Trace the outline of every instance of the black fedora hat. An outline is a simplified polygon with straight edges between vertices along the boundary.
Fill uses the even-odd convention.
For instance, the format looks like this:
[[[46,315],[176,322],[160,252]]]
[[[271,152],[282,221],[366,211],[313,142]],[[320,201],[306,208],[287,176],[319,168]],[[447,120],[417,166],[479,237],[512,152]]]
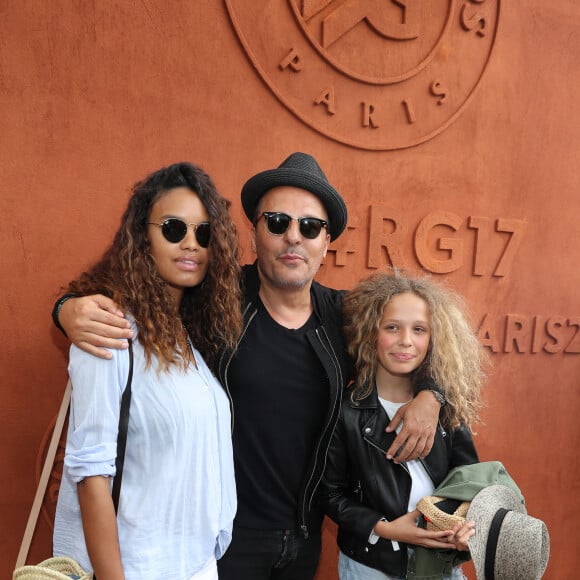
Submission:
[[[310,155],[299,152],[295,152],[282,162],[279,167],[261,172],[250,178],[242,188],[241,197],[244,212],[252,222],[255,217],[255,212],[259,199],[270,189],[281,186],[291,186],[306,190],[319,198],[325,207],[328,217],[331,241],[335,240],[342,232],[346,226],[347,220],[347,210],[346,205],[342,197],[330,183],[315,159]]]

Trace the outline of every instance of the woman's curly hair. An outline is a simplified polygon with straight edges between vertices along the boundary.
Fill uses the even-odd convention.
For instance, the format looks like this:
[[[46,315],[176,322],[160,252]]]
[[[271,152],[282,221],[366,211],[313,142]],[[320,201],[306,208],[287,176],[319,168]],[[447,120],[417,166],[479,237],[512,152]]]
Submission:
[[[215,371],[220,349],[235,347],[240,336],[242,325],[239,254],[237,231],[229,212],[230,202],[221,196],[210,178],[201,168],[189,163],[182,162],[160,169],[134,185],[133,194],[121,219],[121,223],[112,243],[99,262],[69,285],[68,291],[81,295],[101,293],[115,300],[121,308],[130,312],[139,327],[139,339],[144,348],[149,365],[153,355],[157,357],[162,370],[174,363],[186,365],[189,351],[186,331],[210,367]],[[185,289],[178,314],[171,309],[172,301],[151,254],[147,225],[152,206],[166,191],[185,186],[199,197],[209,216],[211,235],[209,247],[209,264],[206,277],[198,286]]]
[[[481,406],[480,393],[484,379],[488,358],[469,323],[465,311],[464,301],[461,296],[425,277],[414,277],[401,272],[391,273],[377,273],[360,282],[344,299],[345,333],[349,352],[354,361],[357,378],[352,386],[351,397],[353,401],[361,400],[369,395],[374,387],[377,368],[377,344],[378,330],[385,307],[394,296],[405,293],[412,293],[423,299],[429,305],[430,343],[428,354],[419,368],[414,371],[411,378],[414,386],[427,379],[433,380],[442,390],[448,403],[444,419],[447,427],[453,428],[463,424],[469,427],[478,419],[478,413]]]

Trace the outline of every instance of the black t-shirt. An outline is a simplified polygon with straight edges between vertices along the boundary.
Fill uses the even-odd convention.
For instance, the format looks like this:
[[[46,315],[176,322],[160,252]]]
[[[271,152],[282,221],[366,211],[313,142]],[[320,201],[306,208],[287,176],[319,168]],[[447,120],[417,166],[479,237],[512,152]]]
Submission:
[[[228,370],[228,382],[234,405],[234,424],[233,439],[238,505],[236,523],[241,526],[258,529],[293,529],[296,525],[296,512],[300,489],[317,439],[322,429],[328,404],[329,386],[325,372],[306,336],[307,331],[316,328],[316,319],[313,314],[301,329],[287,329],[274,321],[260,302],[258,310],[243,338]]]

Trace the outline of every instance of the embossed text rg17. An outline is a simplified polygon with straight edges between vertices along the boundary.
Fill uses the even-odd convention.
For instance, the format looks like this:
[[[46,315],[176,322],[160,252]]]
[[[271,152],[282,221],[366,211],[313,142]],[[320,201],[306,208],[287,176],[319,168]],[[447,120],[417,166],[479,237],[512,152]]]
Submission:
[[[493,219],[488,217],[474,216],[463,218],[454,213],[446,211],[434,211],[422,218],[414,232],[409,232],[405,221],[392,216],[392,209],[382,205],[372,205],[369,209],[367,268],[382,268],[385,264],[385,256],[390,265],[400,268],[406,268],[405,249],[411,242],[415,257],[421,267],[430,272],[438,274],[447,274],[458,270],[465,265],[468,258],[466,249],[468,245],[472,244],[472,275],[477,276],[491,275],[495,277],[502,277],[506,275],[521,243],[527,224],[526,220],[500,217]],[[349,232],[334,243],[330,250],[335,252],[335,266],[346,266],[347,254],[358,252],[357,243],[352,231],[358,228],[349,226]],[[472,232],[461,234],[456,233],[466,228]]]

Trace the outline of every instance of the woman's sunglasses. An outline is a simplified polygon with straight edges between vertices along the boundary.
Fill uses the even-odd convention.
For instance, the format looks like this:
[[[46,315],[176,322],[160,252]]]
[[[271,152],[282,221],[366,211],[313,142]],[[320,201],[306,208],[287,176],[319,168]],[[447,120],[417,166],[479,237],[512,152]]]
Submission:
[[[197,224],[191,223],[189,224],[178,218],[168,218],[161,223],[147,222],[150,225],[156,225],[161,228],[162,234],[167,241],[171,243],[179,243],[186,237],[188,225],[193,227],[196,240],[200,247],[205,248],[209,246],[211,235],[210,222],[201,222]]]
[[[265,218],[267,226],[269,232],[275,235],[283,235],[288,229],[292,220],[296,220],[299,225],[299,231],[304,238],[310,239],[314,239],[318,237],[323,227],[327,227],[327,221],[313,217],[304,217],[296,218],[281,212],[264,212],[261,217]]]

